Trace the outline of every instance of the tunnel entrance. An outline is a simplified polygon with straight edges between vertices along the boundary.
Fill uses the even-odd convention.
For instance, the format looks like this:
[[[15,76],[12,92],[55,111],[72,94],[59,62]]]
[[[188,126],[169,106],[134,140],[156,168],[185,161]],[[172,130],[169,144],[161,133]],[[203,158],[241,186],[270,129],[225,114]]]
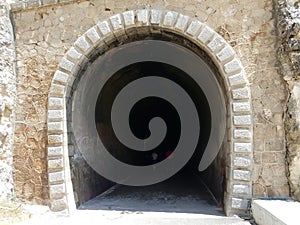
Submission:
[[[136,207],[147,211],[147,205],[156,205],[152,211],[168,210],[192,212],[207,213],[221,214],[225,188],[226,154],[227,148],[225,140],[226,108],[221,87],[213,71],[202,57],[189,49],[177,44],[159,40],[144,40],[132,42],[115,48],[91,62],[78,83],[72,99],[72,141],[74,145],[74,153],[70,157],[70,164],[75,200],[78,207],[82,209],[115,209],[132,210]],[[201,203],[210,207],[200,208]],[[142,84],[142,88],[136,88],[136,84]],[[119,97],[123,92],[127,93],[125,97]],[[122,121],[123,117],[127,120],[124,126]],[[176,208],[179,203],[184,207]],[[119,100],[121,107],[116,106]],[[127,134],[132,133],[133,138]]]
[[[98,97],[95,112],[95,121],[99,137],[103,142],[105,146],[112,155],[119,160],[132,165],[141,166],[152,165],[163,160],[171,156],[177,145],[180,137],[181,128],[180,117],[171,103],[159,97],[151,96],[144,98],[137,102],[131,110],[129,116],[129,124],[133,134],[140,139],[144,140],[151,135],[148,125],[150,120],[155,117],[160,117],[165,121],[167,128],[166,136],[161,144],[152,150],[146,151],[141,151],[133,150],[123,145],[117,138],[111,125],[111,116],[112,106],[117,94],[129,83],[133,81],[144,77],[159,76],[172,80],[185,89],[189,96],[192,96],[193,101],[196,106],[201,126],[201,130],[196,148],[192,158],[196,169],[207,144],[211,130],[211,118],[210,107],[204,94],[195,81],[183,71],[175,67],[168,64],[157,62],[140,62],[125,67],[114,74],[105,84]],[[140,93],[134,93],[136,96]],[[165,91],[172,91],[170,90],[162,90]]]

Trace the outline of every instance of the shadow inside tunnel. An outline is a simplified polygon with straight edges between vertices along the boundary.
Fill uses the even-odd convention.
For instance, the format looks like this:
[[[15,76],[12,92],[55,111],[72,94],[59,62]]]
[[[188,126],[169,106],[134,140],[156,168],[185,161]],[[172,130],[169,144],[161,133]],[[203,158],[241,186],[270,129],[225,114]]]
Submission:
[[[162,212],[185,213],[202,214],[218,216],[223,216],[225,215],[222,208],[216,202],[212,194],[206,186],[200,179],[199,175],[191,174],[191,171],[183,170],[167,180],[159,183],[147,186],[126,186],[117,184],[105,192],[81,205],[78,209],[81,210],[109,210],[118,211],[141,212]]]

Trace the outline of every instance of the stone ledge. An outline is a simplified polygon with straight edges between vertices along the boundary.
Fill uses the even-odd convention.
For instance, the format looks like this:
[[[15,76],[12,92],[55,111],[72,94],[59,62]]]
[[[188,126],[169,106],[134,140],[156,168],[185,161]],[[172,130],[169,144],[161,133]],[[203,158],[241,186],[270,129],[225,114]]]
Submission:
[[[300,216],[299,217],[300,207],[300,203],[298,202],[287,201],[281,200],[253,200],[252,204],[252,208],[253,216],[255,220],[256,223],[260,225],[295,225],[299,224]]]

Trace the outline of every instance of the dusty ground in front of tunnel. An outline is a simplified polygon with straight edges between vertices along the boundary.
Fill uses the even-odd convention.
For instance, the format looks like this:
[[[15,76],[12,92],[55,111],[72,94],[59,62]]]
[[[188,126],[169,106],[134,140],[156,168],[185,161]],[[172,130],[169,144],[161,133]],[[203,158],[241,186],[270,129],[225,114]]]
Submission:
[[[45,225],[76,224],[87,224],[91,225],[95,224],[116,225],[124,224],[125,225],[220,225],[249,225],[249,222],[237,217],[226,217],[221,207],[217,205],[215,200],[210,192],[200,180],[185,174],[181,174],[161,183],[145,187],[132,187],[120,185],[116,185],[107,191],[85,203],[69,216],[57,216],[49,212],[39,216],[33,216],[31,219],[14,224],[19,225],[37,225],[41,224]]]

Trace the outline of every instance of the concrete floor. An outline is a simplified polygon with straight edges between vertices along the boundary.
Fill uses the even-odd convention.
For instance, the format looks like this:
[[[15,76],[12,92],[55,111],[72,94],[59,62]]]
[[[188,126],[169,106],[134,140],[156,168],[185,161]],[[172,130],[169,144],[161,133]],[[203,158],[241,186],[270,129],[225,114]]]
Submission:
[[[161,183],[145,187],[132,187],[117,185],[113,187],[104,193],[80,206],[80,208],[69,217],[55,217],[47,215],[41,218],[36,218],[18,225],[32,225],[43,224],[47,225],[82,224],[97,225],[101,224],[108,225],[248,225],[251,224],[237,217],[225,217],[222,208],[218,206],[210,193],[201,182],[198,178],[185,174],[181,174]]]
[[[156,184],[148,186],[138,187],[119,185],[113,187],[104,193],[80,206],[80,209],[99,210],[113,210],[139,212],[166,212],[189,213],[207,214],[208,215],[225,216],[222,208],[218,206],[212,195],[207,188],[206,188],[198,177],[183,172],[174,176],[166,181]]]

